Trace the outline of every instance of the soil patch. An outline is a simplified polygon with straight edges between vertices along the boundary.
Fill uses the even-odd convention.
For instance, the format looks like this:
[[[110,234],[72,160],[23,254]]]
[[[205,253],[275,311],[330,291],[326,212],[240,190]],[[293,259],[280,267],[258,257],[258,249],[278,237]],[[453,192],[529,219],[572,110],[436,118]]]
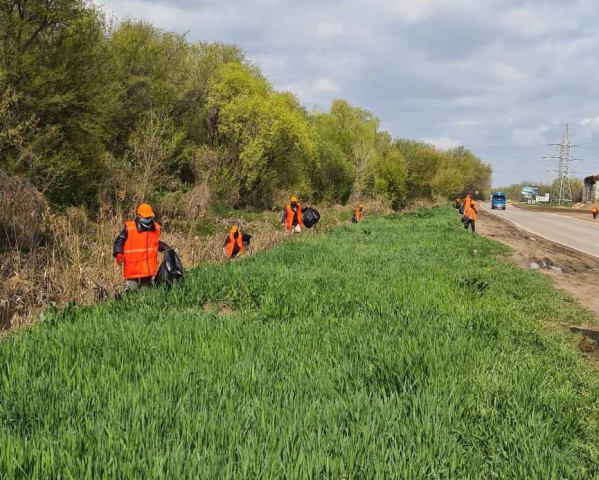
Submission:
[[[231,315],[234,313],[234,309],[223,303],[214,304],[216,303],[206,303],[203,308],[203,312],[208,313],[219,313],[225,315]]]
[[[510,247],[514,250],[513,254],[507,257],[507,261],[520,267],[530,269],[532,264],[539,265],[539,271],[552,277],[557,287],[568,292],[583,305],[595,312],[599,318],[599,297],[598,293],[599,277],[599,259],[552,242],[518,228],[509,222],[486,212],[482,211],[479,215],[481,220],[477,224],[477,231],[489,238],[500,242]]]

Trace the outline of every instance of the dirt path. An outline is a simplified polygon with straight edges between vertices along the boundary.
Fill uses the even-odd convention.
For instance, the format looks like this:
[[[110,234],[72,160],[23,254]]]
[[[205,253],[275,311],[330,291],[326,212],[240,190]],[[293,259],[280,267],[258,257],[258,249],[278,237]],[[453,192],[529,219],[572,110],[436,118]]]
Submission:
[[[566,291],[579,300],[581,304],[595,312],[599,318],[599,258],[594,257],[549,241],[541,237],[519,229],[509,222],[489,213],[482,211],[480,215],[480,220],[477,224],[477,231],[491,239],[498,241],[514,249],[514,253],[509,257],[508,261],[520,267],[530,269],[533,262],[540,266],[538,270],[552,277],[557,287]]]

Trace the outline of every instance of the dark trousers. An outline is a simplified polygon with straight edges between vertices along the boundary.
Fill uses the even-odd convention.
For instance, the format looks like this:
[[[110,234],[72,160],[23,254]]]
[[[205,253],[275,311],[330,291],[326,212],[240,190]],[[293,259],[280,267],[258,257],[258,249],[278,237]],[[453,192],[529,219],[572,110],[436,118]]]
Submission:
[[[593,218],[596,219],[597,219],[598,213],[594,212],[593,213]]]
[[[474,231],[475,233],[475,221],[473,220],[468,219],[466,223],[465,224],[465,228],[467,231],[470,225],[473,233]]]

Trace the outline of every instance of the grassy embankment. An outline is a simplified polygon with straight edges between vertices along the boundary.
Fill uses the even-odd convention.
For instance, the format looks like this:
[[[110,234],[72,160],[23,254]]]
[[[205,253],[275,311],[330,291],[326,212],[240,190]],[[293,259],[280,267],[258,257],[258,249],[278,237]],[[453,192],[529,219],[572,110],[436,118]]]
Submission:
[[[43,309],[51,303],[62,309],[70,303],[85,305],[93,303],[103,296],[112,297],[123,288],[122,270],[115,265],[112,253],[113,241],[122,228],[122,218],[118,216],[108,216],[97,222],[90,221],[84,210],[73,208],[59,216],[48,215],[48,223],[45,227],[47,238],[42,244],[28,249],[14,248],[0,249],[0,338],[3,330],[34,323]],[[214,208],[199,219],[187,220],[165,216],[160,217],[163,227],[163,240],[176,249],[187,268],[203,263],[222,263],[226,261],[222,251],[222,244],[232,224],[236,224],[253,235],[252,244],[247,253],[251,254],[269,249],[286,239],[287,235],[280,225],[280,211],[250,211]],[[317,226],[319,230],[349,222],[352,207],[317,205],[323,216],[323,222]],[[367,205],[368,211],[385,211],[384,206],[373,202]],[[23,230],[31,230],[27,224]],[[133,218],[132,214],[123,218]]]
[[[550,285],[550,280],[534,272],[519,270],[494,258],[506,248],[461,230],[456,213],[445,208],[332,229],[322,236],[298,239],[230,265],[203,265],[190,274],[186,283],[170,292],[152,291],[122,301],[51,315],[32,330],[18,332],[0,345],[0,471],[6,477],[116,478],[591,478],[599,472],[597,421],[599,385],[589,367],[583,364],[570,336],[543,327],[546,321],[566,324],[590,320],[590,315]]]

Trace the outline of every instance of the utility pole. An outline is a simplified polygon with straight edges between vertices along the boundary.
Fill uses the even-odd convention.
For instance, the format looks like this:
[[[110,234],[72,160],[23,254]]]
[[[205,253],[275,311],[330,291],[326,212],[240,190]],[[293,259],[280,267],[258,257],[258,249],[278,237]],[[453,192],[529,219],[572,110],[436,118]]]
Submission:
[[[554,187],[553,196],[558,205],[572,205],[572,193],[571,189],[570,176],[572,172],[571,167],[571,149],[572,147],[571,138],[569,134],[569,127],[567,124],[566,126],[564,135],[559,144],[551,144],[560,147],[560,152],[559,157],[551,157],[554,158],[559,158],[559,163],[557,179]]]

